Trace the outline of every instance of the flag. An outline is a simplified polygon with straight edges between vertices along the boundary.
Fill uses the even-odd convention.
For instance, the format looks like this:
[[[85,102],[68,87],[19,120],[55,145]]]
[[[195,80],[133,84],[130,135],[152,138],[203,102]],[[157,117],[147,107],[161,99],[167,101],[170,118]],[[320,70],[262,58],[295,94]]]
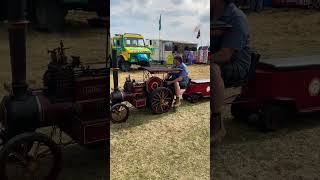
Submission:
[[[200,28],[197,35],[197,39],[199,39],[200,35]]]
[[[159,26],[159,32],[161,29],[161,15],[160,13]]]
[[[198,30],[199,31],[201,25],[200,24],[196,26],[193,31],[195,34]]]

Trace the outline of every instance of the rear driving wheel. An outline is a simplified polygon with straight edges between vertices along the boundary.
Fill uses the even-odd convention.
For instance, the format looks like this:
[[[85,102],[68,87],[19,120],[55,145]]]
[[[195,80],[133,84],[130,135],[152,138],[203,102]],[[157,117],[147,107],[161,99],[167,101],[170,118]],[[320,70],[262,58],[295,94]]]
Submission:
[[[273,104],[268,104],[263,107],[261,115],[261,119],[263,123],[265,130],[272,131],[278,130],[282,128],[286,125],[288,121],[292,116],[292,112],[289,107],[285,105]]]
[[[114,123],[122,123],[127,121],[129,114],[129,109],[126,105],[122,104],[118,103],[120,104],[116,104],[112,106],[111,111],[111,121]]]
[[[173,101],[173,95],[170,89],[163,87],[158,87],[160,88],[156,88],[151,94],[149,99],[150,101],[151,110],[156,114],[161,114],[167,112],[171,109]]]
[[[3,148],[0,153],[0,179],[5,180],[26,179],[26,180],[30,179],[57,180],[61,167],[61,150],[59,146],[52,140],[48,136],[38,133],[25,133],[16,136],[11,139],[7,142]]]

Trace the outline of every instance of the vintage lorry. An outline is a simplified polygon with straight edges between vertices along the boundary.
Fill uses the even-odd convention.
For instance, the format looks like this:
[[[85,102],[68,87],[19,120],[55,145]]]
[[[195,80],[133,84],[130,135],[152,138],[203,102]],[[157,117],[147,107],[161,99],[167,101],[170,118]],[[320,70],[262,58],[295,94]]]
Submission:
[[[151,54],[152,52],[149,46],[146,45],[143,36],[139,34],[129,33],[126,33],[122,34],[116,34],[112,39],[112,49],[115,49],[117,52],[117,59],[119,63],[119,67],[122,71],[126,71],[125,72],[130,70],[131,64],[135,64],[143,66],[150,66],[151,60],[152,62]]]

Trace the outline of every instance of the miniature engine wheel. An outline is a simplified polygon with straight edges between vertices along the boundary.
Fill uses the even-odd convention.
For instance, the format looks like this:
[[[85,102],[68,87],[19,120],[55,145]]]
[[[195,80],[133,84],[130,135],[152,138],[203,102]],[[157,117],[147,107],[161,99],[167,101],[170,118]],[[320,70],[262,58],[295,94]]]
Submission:
[[[57,180],[61,167],[61,150],[59,146],[52,140],[47,136],[43,134],[39,133],[24,133],[14,137],[7,142],[4,146],[0,153],[0,179],[4,180],[27,179],[32,179]]]
[[[162,79],[158,78],[160,77],[152,76],[154,77],[151,77],[147,80],[146,85],[146,90],[148,93],[152,93],[153,91],[154,90],[159,87],[161,87],[163,83]]]
[[[158,87],[152,92],[149,99],[150,103],[151,109],[155,114],[161,114],[167,112],[171,109],[173,101],[173,95],[171,90],[165,87]]]
[[[284,105],[274,104],[268,104],[264,106],[262,110],[261,117],[260,117],[263,123],[264,127],[265,130],[270,131],[274,131],[283,128],[287,123],[291,116],[292,111],[290,111],[290,108]]]
[[[234,118],[234,119],[243,121],[248,120],[249,117],[252,113],[248,110],[242,107],[242,104],[238,102],[241,100],[240,97],[238,97],[234,100],[233,101],[231,107],[231,113]]]
[[[126,105],[119,103],[114,105],[111,108],[111,121],[114,123],[121,123],[127,121],[129,114],[129,109]]]

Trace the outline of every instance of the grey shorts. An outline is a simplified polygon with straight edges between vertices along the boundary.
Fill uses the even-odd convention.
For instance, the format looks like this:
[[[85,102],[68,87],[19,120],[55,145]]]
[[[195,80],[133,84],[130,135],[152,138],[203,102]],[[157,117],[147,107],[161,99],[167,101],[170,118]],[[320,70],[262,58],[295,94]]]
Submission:
[[[189,78],[184,78],[183,80],[179,82],[179,85],[181,89],[186,89],[189,83]]]
[[[225,85],[239,82],[245,80],[246,76],[247,76],[247,72],[241,69],[242,68],[238,65],[234,63],[227,63],[229,64],[220,65],[221,73],[221,75],[223,79]]]
[[[190,79],[187,77],[185,79],[184,77],[182,81],[179,81],[179,85],[181,89],[186,89],[189,84]],[[175,78],[169,78],[170,81],[175,80]]]

